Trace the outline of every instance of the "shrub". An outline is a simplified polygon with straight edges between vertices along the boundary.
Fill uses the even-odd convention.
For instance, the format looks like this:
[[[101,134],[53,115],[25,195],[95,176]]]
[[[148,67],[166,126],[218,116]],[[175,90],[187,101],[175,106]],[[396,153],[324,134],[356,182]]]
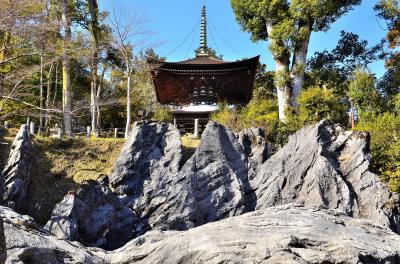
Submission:
[[[391,191],[400,192],[400,115],[395,115],[394,113],[386,112],[380,115],[369,112],[364,112],[360,114],[360,121],[356,126],[356,130],[368,131],[371,136],[370,150],[372,155],[372,165],[371,169],[376,173],[382,175],[382,179],[387,182]]]
[[[329,119],[337,123],[344,123],[346,119],[346,109],[344,104],[339,101],[338,97],[334,94],[332,89],[324,88],[317,86],[313,86],[309,88],[301,91],[297,100],[299,105],[299,120],[302,124],[313,123],[317,122],[323,119]]]

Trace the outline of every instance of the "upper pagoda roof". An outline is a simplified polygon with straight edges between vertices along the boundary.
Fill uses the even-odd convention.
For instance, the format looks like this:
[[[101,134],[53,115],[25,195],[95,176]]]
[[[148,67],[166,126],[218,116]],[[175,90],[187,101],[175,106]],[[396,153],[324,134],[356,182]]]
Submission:
[[[247,103],[251,100],[254,81],[259,61],[259,56],[238,61],[226,61],[212,57],[207,46],[206,10],[204,5],[202,9],[201,21],[200,44],[199,51],[196,57],[191,59],[175,62],[169,62],[159,61],[149,58],[148,63],[150,67],[158,101],[162,104],[183,105],[209,103],[215,103],[220,101],[224,101],[231,104],[242,104]]]

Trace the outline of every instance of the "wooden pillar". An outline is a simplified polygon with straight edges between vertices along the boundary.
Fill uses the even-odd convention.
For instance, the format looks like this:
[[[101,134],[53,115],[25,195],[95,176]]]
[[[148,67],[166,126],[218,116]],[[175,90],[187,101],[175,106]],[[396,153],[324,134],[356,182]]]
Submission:
[[[115,128],[114,131],[114,138],[118,138],[118,128]]]
[[[177,122],[175,117],[173,120],[173,124],[176,128],[177,126]]]
[[[195,138],[199,138],[199,119],[196,118],[194,121],[194,136]]]
[[[87,126],[86,135],[87,138],[90,138],[91,134],[91,126]]]

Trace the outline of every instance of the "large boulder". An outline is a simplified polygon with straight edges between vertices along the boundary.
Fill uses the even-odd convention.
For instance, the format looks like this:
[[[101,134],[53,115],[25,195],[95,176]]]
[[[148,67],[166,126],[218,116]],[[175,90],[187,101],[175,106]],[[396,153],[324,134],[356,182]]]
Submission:
[[[6,207],[0,207],[0,218],[2,218],[4,223],[4,229],[6,241],[7,257],[5,263],[50,263],[54,264],[75,263],[105,263],[104,259],[96,256],[90,250],[75,242],[71,242],[57,238],[38,226],[31,217],[20,215]]]
[[[247,163],[247,157],[244,149],[237,139],[235,134],[224,127],[214,122],[210,122],[203,133],[200,144],[195,153],[183,166],[179,171],[179,166],[182,156],[182,151],[179,131],[173,126],[161,123],[142,122],[137,124],[118,158],[113,172],[110,176],[110,181],[112,185],[135,213],[135,235],[140,235],[151,229],[157,228],[162,229],[184,230],[213,221],[250,211],[254,209],[255,197],[248,182]]]
[[[36,225],[30,217],[20,215],[5,207],[0,207],[0,216],[4,221],[7,255],[6,263],[113,263],[117,264],[140,263],[302,263],[400,263],[400,237],[389,229],[374,224],[367,220],[348,217],[338,210],[326,210],[318,208],[307,208],[292,204],[273,207],[207,224],[185,231],[151,231],[131,241],[121,248],[113,251],[106,251],[96,248],[87,248],[76,242],[71,242],[57,238]]]
[[[133,236],[133,214],[129,208],[122,204],[116,195],[111,191],[109,187],[97,181],[90,180],[86,182],[74,193],[67,194],[61,202],[53,210],[52,215],[45,228],[58,237],[62,239],[67,239],[73,241],[79,241],[89,246],[94,246],[109,249],[114,249],[120,247],[130,240]]]
[[[162,181],[165,178],[169,178],[174,174],[178,172],[181,164],[182,156],[182,149],[179,131],[171,124],[167,123],[143,121],[141,122],[136,122],[134,127],[120,154],[117,159],[112,172],[109,177],[111,186],[115,189],[118,194],[124,195],[128,195],[131,200],[134,200],[155,187],[160,188],[163,186],[149,186],[149,180],[156,178]]]
[[[257,194],[257,204],[256,209],[260,209],[293,202],[309,206],[321,206],[334,209],[340,209],[350,216],[366,218],[374,222],[391,228],[398,233],[400,225],[399,212],[399,200],[398,196],[389,192],[385,184],[381,183],[378,176],[368,171],[370,160],[368,149],[369,138],[367,133],[361,132],[345,131],[341,128],[327,121],[322,121],[314,125],[303,128],[290,137],[287,144],[261,166],[251,184]]]
[[[2,187],[2,196],[3,204],[16,210],[21,209],[26,198],[28,186],[31,180],[32,147],[29,132],[29,127],[26,125],[22,125],[12,145],[7,164],[6,165],[2,173],[0,187]]]
[[[4,231],[4,225],[3,220],[0,216],[0,263],[4,263],[5,261],[7,256],[6,251],[6,243]]]
[[[166,232],[152,231],[130,242],[122,248],[108,253],[106,257],[107,262],[114,263],[228,263],[355,263],[400,263],[400,236],[387,229],[377,226],[366,220],[356,219],[345,216],[340,211],[313,208],[309,209],[291,205],[269,208],[208,224],[183,232],[166,231]]]

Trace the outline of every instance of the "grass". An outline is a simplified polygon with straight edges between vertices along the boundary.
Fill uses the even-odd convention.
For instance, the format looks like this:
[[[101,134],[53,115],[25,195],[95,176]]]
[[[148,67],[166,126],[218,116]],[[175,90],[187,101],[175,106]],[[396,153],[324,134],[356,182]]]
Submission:
[[[32,181],[29,190],[26,212],[37,220],[39,224],[45,224],[49,218],[56,203],[60,202],[67,193],[75,190],[84,180],[97,179],[100,174],[110,174],[114,163],[124,143],[124,139],[61,139],[42,137],[36,137],[33,139],[34,153],[34,158],[32,173]]]
[[[200,143],[200,139],[194,138],[193,135],[189,134],[185,134],[185,135],[181,137],[182,144],[183,158],[184,162],[186,162],[194,153],[196,149]]]

